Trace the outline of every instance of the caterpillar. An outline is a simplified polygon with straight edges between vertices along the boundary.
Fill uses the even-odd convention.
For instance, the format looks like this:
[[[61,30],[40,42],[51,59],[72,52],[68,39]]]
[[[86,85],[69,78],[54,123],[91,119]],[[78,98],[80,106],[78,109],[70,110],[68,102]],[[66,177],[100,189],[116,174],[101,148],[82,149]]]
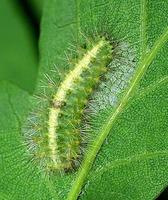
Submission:
[[[81,129],[81,125],[85,109],[87,105],[90,96],[94,91],[97,85],[98,85],[103,74],[105,74],[112,59],[113,46],[111,41],[105,37],[101,36],[97,36],[96,38],[88,40],[87,41],[82,51],[82,55],[80,55],[76,62],[69,66],[69,70],[64,77],[64,78],[58,87],[54,86],[53,85],[51,97],[46,101],[40,101],[40,108],[28,117],[26,126],[24,127],[25,139],[30,154],[39,162],[41,167],[47,171],[62,172],[68,172],[78,167],[82,156],[82,144],[85,143],[84,139],[85,137]]]

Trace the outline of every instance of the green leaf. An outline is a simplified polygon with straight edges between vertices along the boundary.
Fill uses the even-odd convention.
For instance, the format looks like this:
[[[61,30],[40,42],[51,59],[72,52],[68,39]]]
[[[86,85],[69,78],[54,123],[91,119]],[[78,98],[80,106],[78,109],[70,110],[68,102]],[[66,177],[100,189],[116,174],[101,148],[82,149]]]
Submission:
[[[0,199],[10,200],[13,199],[40,199],[42,195],[43,199],[50,199],[50,195],[46,187],[44,179],[41,175],[38,170],[33,164],[28,156],[26,147],[23,133],[21,129],[23,121],[25,121],[26,115],[28,111],[31,107],[30,95],[26,92],[8,83],[4,82],[0,82],[0,112],[1,117],[0,122],[0,164]]]
[[[26,19],[23,12],[19,7],[16,2],[8,0],[2,0],[0,8],[0,24],[1,28],[0,35],[0,53],[1,51],[0,58],[0,80],[7,80],[12,82],[22,88],[30,92],[33,92],[37,75],[37,58],[36,49],[33,36],[30,25]]]
[[[5,83],[0,84],[0,106],[1,114],[0,123],[1,127],[0,134],[0,163],[0,195],[5,199],[32,199],[57,199],[85,199],[89,200],[96,199],[118,199],[151,200],[155,198],[166,185],[168,181],[168,135],[167,118],[168,114],[167,101],[168,93],[167,89],[168,73],[167,67],[168,61],[168,48],[165,44],[168,38],[167,22],[166,18],[168,10],[168,3],[164,1],[116,1],[112,0],[104,1],[93,0],[89,1],[84,0],[78,1],[66,0],[68,1],[56,0],[45,1],[44,10],[44,14],[42,22],[42,30],[40,47],[41,55],[41,67],[39,80],[45,81],[42,74],[47,73],[51,77],[53,73],[51,70],[54,64],[61,68],[66,62],[64,53],[72,42],[77,39],[79,46],[81,41],[80,32],[87,34],[93,34],[95,31],[107,33],[116,40],[123,40],[129,43],[132,47],[136,49],[136,69],[131,81],[127,88],[123,91],[115,108],[110,113],[105,110],[105,113],[97,118],[97,122],[101,124],[96,131],[96,136],[93,137],[93,143],[89,144],[80,169],[76,172],[69,174],[46,176],[31,159],[27,153],[24,143],[24,137],[21,128],[26,118],[27,113],[32,106],[31,98],[28,94],[17,88]],[[41,91],[39,85],[37,91]]]
[[[137,63],[137,69],[131,83],[125,92],[116,109],[109,117],[102,128],[97,134],[98,136],[89,150],[72,186],[69,195],[69,199],[76,199],[82,187],[86,185],[83,189],[82,198],[87,199],[95,199],[95,197],[102,199],[118,199],[122,198],[139,199],[151,199],[155,197],[167,183],[167,176],[166,169],[168,168],[167,147],[168,142],[166,134],[167,128],[165,122],[167,114],[166,101],[167,96],[166,92],[167,70],[167,48],[162,46],[167,39],[167,34],[164,30],[167,25],[166,16],[167,10],[167,2],[154,3],[153,1],[129,1],[125,2],[113,1],[79,1],[74,2],[72,1],[66,1],[62,4],[61,1],[53,1],[45,5],[45,12],[42,25],[43,29],[43,33],[41,43],[42,63],[41,61],[42,72],[48,72],[48,67],[52,67],[52,63],[63,64],[58,58],[63,57],[69,43],[73,43],[73,37],[77,37],[80,45],[80,31],[85,34],[92,32],[101,30],[110,33],[115,39],[127,41],[136,48],[138,62]],[[100,151],[102,144],[107,136],[108,144],[104,144]],[[106,170],[106,165],[112,167],[101,173],[101,170]],[[96,155],[96,160],[93,166],[92,170],[90,170]],[[140,98],[139,93],[145,93]],[[164,9],[157,10],[158,6]],[[99,155],[96,153],[100,150]],[[143,91],[147,90],[147,94]],[[115,167],[119,161],[119,164]]]

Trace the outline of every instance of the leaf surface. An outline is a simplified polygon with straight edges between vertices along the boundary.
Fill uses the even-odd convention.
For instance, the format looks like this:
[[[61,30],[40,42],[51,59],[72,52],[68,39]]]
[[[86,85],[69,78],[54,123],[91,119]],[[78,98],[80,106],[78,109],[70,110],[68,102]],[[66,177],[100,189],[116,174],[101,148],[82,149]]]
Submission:
[[[74,36],[80,43],[80,31],[84,34],[98,32],[106,32],[116,39],[121,40],[125,40],[131,44],[136,50],[137,69],[134,77],[124,96],[120,101],[121,109],[116,109],[118,113],[110,113],[113,123],[108,120],[103,128],[109,131],[103,130],[96,133],[104,136],[97,137],[94,142],[95,147],[89,149],[89,156],[86,156],[81,168],[78,173],[69,194],[69,199],[76,199],[79,194],[81,187],[85,186],[82,191],[81,196],[82,199],[95,199],[95,197],[102,199],[153,199],[163,188],[167,183],[167,141],[167,127],[165,122],[167,117],[167,108],[166,103],[167,95],[166,91],[167,79],[167,46],[162,45],[155,51],[156,46],[152,49],[155,42],[162,43],[160,36],[165,30],[167,26],[166,16],[167,10],[167,3],[161,2],[143,1],[129,1],[125,2],[121,1],[66,1],[63,3],[56,1],[46,4],[42,27],[43,27],[43,32],[41,44],[43,61],[41,62],[42,72],[48,70],[47,66],[52,67],[52,63],[62,64],[59,58],[63,57],[69,43],[73,43]],[[98,139],[104,140],[107,135],[106,142],[102,147],[91,170],[89,162],[93,162],[102,141],[98,143]],[[46,55],[44,49],[51,49]],[[148,63],[149,56],[147,52],[152,55]],[[60,6],[53,7],[56,3]],[[145,70],[142,69],[145,64]],[[159,7],[163,9],[157,9]]]
[[[45,177],[34,163],[32,163],[26,153],[25,147],[21,145],[24,141],[22,135],[21,126],[32,103],[26,101],[31,98],[22,91],[10,86],[6,86],[6,83],[1,84],[1,102],[2,118],[0,119],[1,129],[1,157],[2,163],[0,171],[1,180],[0,185],[2,197],[10,196],[5,199],[68,199],[85,199],[89,200],[96,199],[132,199],[137,200],[142,199],[149,200],[154,199],[167,184],[168,180],[168,137],[167,133],[168,129],[167,124],[168,110],[167,105],[168,93],[167,89],[168,73],[167,67],[168,61],[168,48],[166,42],[168,38],[167,23],[166,17],[168,9],[167,2],[160,1],[160,2],[140,0],[142,1],[101,1],[91,0],[71,1],[52,0],[45,2],[42,24],[42,30],[40,47],[41,55],[41,67],[39,79],[45,81],[42,74],[46,73],[52,77],[53,75],[51,70],[56,63],[60,70],[68,70],[67,62],[65,59],[65,52],[74,39],[80,44],[81,38],[81,32],[87,35],[97,32],[106,32],[116,40],[123,40],[127,42],[136,49],[136,69],[131,81],[120,97],[118,103],[111,113],[107,112],[97,118],[97,123],[102,125],[96,131],[96,137],[94,137],[93,144],[89,145],[86,154],[79,170],[68,175]]]

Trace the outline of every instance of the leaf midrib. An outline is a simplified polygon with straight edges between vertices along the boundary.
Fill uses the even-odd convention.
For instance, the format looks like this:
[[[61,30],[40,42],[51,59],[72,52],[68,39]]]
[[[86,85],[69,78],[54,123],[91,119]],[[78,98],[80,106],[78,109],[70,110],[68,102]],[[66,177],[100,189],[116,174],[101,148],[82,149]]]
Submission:
[[[94,161],[104,141],[108,135],[118,116],[123,110],[127,104],[129,100],[129,97],[134,94],[137,86],[140,81],[145,73],[148,67],[151,63],[155,57],[158,52],[162,47],[168,39],[168,28],[164,31],[154,44],[149,53],[147,55],[146,53],[146,9],[145,11],[146,1],[142,0],[141,11],[141,15],[145,14],[145,17],[141,17],[141,36],[140,40],[142,41],[141,46],[141,58],[135,74],[133,77],[131,82],[121,101],[115,111],[109,117],[107,121],[97,135],[98,135],[97,139],[95,140],[89,149],[87,154],[84,158],[83,162],[75,180],[70,191],[68,195],[68,200],[75,200],[77,199],[85,180]]]

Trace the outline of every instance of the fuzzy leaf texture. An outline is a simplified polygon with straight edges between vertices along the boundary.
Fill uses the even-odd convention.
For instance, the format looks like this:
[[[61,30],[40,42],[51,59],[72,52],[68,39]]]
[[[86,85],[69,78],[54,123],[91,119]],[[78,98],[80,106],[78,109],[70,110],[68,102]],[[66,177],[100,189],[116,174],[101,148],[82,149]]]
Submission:
[[[0,192],[0,199],[34,200],[37,199],[51,200],[68,199],[74,200],[78,198],[87,200],[98,199],[150,200],[155,199],[162,190],[167,186],[168,178],[168,128],[167,124],[168,110],[167,102],[168,98],[167,84],[168,80],[168,48],[167,44],[168,36],[168,26],[167,22],[168,2],[166,1],[139,0],[133,1],[104,0],[100,1],[96,0],[63,0],[51,0],[44,3],[41,38],[40,42],[41,62],[39,80],[45,82],[42,74],[46,73],[53,77],[53,73],[51,70],[55,63],[62,70],[67,70],[68,65],[65,59],[65,53],[70,44],[75,40],[80,47],[81,43],[81,32],[85,35],[91,35],[97,32],[107,34],[115,40],[129,43],[129,48],[135,49],[135,68],[127,85],[117,97],[117,103],[113,108],[109,107],[102,112],[98,113],[96,120],[93,121],[93,130],[92,139],[88,148],[84,153],[83,161],[81,164],[81,168],[68,174],[45,176],[28,155],[24,143],[24,136],[22,130],[22,126],[32,105],[31,97],[25,92],[13,86],[6,83],[0,83],[0,116]],[[37,86],[37,93],[41,91],[40,86]],[[116,80],[121,78],[118,74]]]

